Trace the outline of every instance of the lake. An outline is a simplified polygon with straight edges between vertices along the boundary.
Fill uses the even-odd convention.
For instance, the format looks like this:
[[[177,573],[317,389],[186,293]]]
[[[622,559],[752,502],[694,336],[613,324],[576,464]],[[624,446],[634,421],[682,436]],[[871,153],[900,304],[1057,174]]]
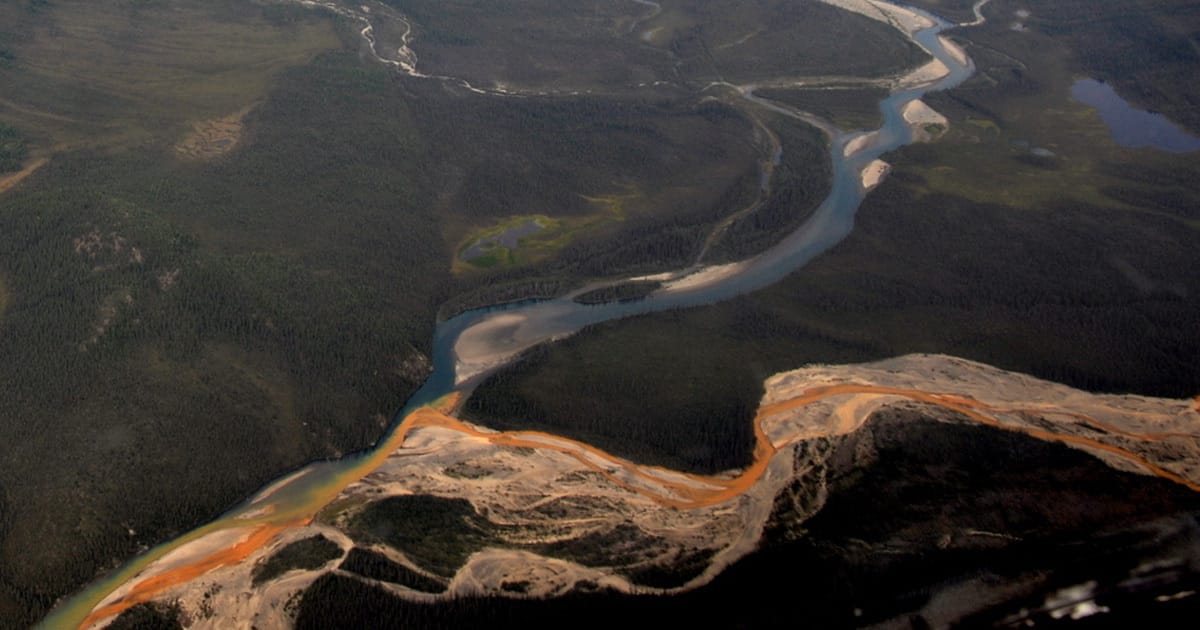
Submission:
[[[1170,152],[1182,153],[1200,150],[1200,138],[1194,136],[1161,114],[1136,109],[1119,96],[1111,86],[1101,81],[1087,78],[1078,80],[1072,85],[1071,94],[1073,98],[1096,109],[1109,129],[1114,142],[1123,147],[1130,148],[1150,147]]]

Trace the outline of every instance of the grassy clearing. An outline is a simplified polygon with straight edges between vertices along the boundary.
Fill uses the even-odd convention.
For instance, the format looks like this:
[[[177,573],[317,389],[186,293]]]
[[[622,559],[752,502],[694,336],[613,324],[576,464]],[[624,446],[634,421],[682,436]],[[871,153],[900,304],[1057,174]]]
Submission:
[[[625,203],[639,196],[632,194],[616,194],[597,197],[583,197],[597,208],[595,212],[577,217],[556,218],[545,215],[530,215],[514,216],[494,226],[472,234],[458,247],[453,267],[455,274],[462,274],[474,270],[525,266],[551,258],[569,244],[611,224],[626,219]],[[515,247],[507,247],[496,242],[502,234],[533,221],[540,227],[537,231],[520,238]],[[484,253],[469,259],[465,258],[466,251],[481,244]]]
[[[545,215],[526,215],[512,217],[496,225],[472,234],[458,247],[455,259],[455,271],[461,273],[463,269],[459,262],[476,267],[492,267],[498,263],[508,266],[517,265],[532,243],[561,228],[561,222]],[[504,246],[500,241],[507,241],[505,234],[531,224],[535,225],[534,232],[518,238],[514,247]],[[482,253],[469,257],[468,252],[473,249]]]
[[[85,0],[57,0],[51,3],[10,2],[0,9],[0,39],[11,58],[0,66],[0,85],[4,85],[0,118],[19,123],[41,147],[65,143],[74,146],[136,147],[173,141],[186,130],[185,122],[222,117],[264,97],[279,72],[310,59],[316,52],[341,47],[332,22],[318,13],[232,0],[171,0],[159,2],[93,2]]]
[[[636,101],[610,96],[533,99],[447,98],[444,90],[426,90],[427,83],[413,83],[423,98],[412,103],[420,125],[432,139],[428,185],[438,193],[438,215],[446,241],[456,244],[446,257],[457,260],[476,241],[512,228],[516,222],[544,215],[555,222],[549,228],[526,236],[514,251],[494,250],[473,265],[460,261],[453,266],[465,288],[511,286],[531,280],[569,285],[590,278],[612,276],[637,267],[637,271],[670,268],[695,255],[712,225],[743,205],[740,200],[757,188],[759,164],[764,152],[752,121],[736,107],[719,101],[658,94]]]

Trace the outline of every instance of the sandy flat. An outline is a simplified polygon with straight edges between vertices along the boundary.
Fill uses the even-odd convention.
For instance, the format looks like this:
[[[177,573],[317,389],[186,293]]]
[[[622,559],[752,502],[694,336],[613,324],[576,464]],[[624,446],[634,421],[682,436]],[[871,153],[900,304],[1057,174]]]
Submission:
[[[868,191],[879,185],[889,172],[891,168],[890,164],[877,158],[867,165],[862,172],[862,187]]]
[[[887,2],[876,0],[869,0],[874,7],[904,29],[911,33],[934,26],[936,24],[926,17],[908,8]]]
[[[927,18],[909,9],[884,2],[873,0],[820,0],[827,4],[896,26],[900,30],[910,33],[933,26],[935,24]]]
[[[903,89],[910,89],[915,87],[927,85],[935,82],[950,74],[949,68],[941,61],[935,58],[924,65],[917,68],[908,74],[899,79],[898,86]]]
[[[935,124],[944,126],[948,126],[948,120],[941,114],[927,105],[922,101],[918,99],[910,102],[903,108],[902,113],[904,120],[912,126],[922,126],[930,124]]]
[[[681,278],[667,282],[660,291],[667,293],[702,288],[716,283],[741,271],[745,266],[745,261],[720,265],[709,266]]]
[[[532,344],[525,345],[520,342],[521,327],[528,321],[527,315],[511,313],[502,313],[493,315],[470,327],[461,334],[454,347],[457,360],[456,377],[458,382],[462,382],[497,365],[501,364],[516,353]]]
[[[871,146],[877,140],[879,135],[877,131],[872,131],[855,137],[846,143],[843,149],[843,153],[844,157],[850,157]]]
[[[941,44],[951,55],[959,65],[965,66],[969,64],[970,60],[964,50],[957,44],[943,35],[939,35],[938,37]]]

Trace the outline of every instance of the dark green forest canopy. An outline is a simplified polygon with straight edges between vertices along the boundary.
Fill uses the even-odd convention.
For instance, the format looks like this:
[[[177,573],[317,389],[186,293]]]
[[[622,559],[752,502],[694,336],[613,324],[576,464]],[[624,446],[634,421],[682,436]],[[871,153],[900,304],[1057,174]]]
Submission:
[[[28,150],[25,140],[17,130],[11,126],[0,123],[0,173],[19,170],[22,166],[28,154]]]

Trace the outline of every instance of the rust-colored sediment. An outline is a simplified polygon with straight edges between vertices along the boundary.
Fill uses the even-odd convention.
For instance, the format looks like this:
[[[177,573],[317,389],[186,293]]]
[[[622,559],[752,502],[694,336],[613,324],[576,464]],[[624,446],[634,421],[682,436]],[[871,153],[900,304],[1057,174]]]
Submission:
[[[131,607],[153,600],[156,596],[168,588],[186,583],[216,568],[239,563],[270,542],[278,535],[291,528],[306,525],[312,522],[310,518],[282,524],[265,524],[254,527],[245,537],[231,547],[217,551],[189,564],[184,565],[150,577],[134,585],[128,594],[116,601],[94,610],[83,622],[80,627],[85,628],[100,620],[117,615]]]
[[[767,418],[836,396],[859,395],[886,395],[938,406],[990,427],[1023,433],[1037,439],[1077,445],[1122,458],[1157,476],[1200,492],[1200,484],[1156,465],[1139,454],[1090,438],[1061,434],[1039,428],[1015,426],[1000,422],[994,415],[1017,413],[1066,416],[1106,432],[1141,441],[1198,437],[1187,433],[1135,433],[1106,424],[1083,414],[1050,409],[1028,409],[993,406],[965,396],[860,384],[840,384],[812,388],[793,398],[760,407],[754,422],[755,444],[752,464],[734,477],[693,475],[650,466],[639,466],[582,442],[537,431],[492,432],[475,427],[449,415],[459,400],[459,395],[447,397],[439,407],[423,407],[409,414],[361,474],[366,475],[400,447],[413,429],[428,427],[445,428],[501,446],[546,449],[570,455],[590,469],[627,490],[646,496],[665,506],[680,509],[693,509],[717,504],[736,497],[749,490],[760,479],[779,448],[767,436],[762,426]],[[128,595],[91,613],[81,628],[152,599],[167,588],[181,585],[211,570],[241,562],[287,529],[308,524],[312,516],[283,524],[261,524],[234,546],[149,578],[135,585]],[[684,481],[671,480],[654,472],[665,472]],[[1196,397],[1196,407],[1200,411],[1200,397]],[[644,483],[631,483],[629,477]]]

